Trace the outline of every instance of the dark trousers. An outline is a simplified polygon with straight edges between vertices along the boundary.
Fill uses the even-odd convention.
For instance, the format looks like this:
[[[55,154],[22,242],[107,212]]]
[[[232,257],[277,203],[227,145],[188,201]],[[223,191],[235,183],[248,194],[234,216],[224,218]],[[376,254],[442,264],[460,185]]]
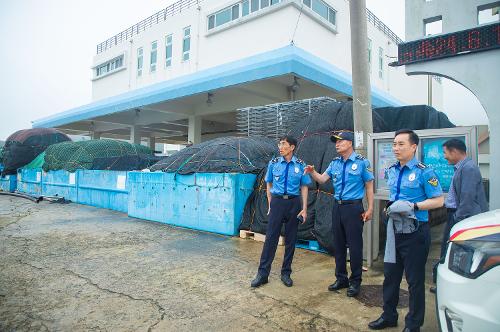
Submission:
[[[448,219],[443,232],[443,237],[441,245],[441,258],[445,256],[446,255],[447,245],[448,240],[449,240],[451,228],[458,222],[455,219],[454,214],[456,210],[454,209],[448,209],[447,215]]]
[[[346,266],[347,246],[349,247],[350,259],[351,275],[349,279],[350,283],[360,284],[362,279],[363,240],[363,227],[364,223],[361,216],[364,211],[362,202],[352,204],[340,205],[335,201],[333,208],[332,217],[335,258],[336,265],[335,272],[337,280],[342,281],[348,281],[348,276]]]
[[[285,223],[285,253],[281,271],[281,275],[290,275],[292,271],[291,266],[294,254],[297,235],[298,223],[297,216],[301,209],[301,199],[297,197],[287,200],[276,197],[271,198],[269,221],[267,229],[265,242],[261,256],[258,273],[265,276],[270,275],[271,266],[274,259],[279,239],[282,223]]]
[[[427,260],[430,244],[430,229],[428,223],[420,223],[418,230],[410,234],[395,234],[396,250],[396,263],[384,263],[384,271],[383,296],[384,302],[383,311],[383,318],[394,323],[399,318],[396,309],[399,299],[399,293],[400,285],[404,270],[409,289],[409,311],[405,318],[405,326],[411,329],[418,328],[423,325],[425,310],[425,265]]]

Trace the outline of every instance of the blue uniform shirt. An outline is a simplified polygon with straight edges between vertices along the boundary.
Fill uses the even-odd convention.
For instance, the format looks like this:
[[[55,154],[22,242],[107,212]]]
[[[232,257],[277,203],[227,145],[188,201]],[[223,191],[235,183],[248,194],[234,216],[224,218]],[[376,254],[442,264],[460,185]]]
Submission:
[[[423,201],[429,198],[439,197],[443,194],[439,181],[433,169],[421,163],[419,163],[415,157],[402,168],[399,162],[395,163],[387,169],[385,175],[390,191],[390,201],[403,200],[414,203]],[[428,222],[428,211],[423,211],[419,210],[414,212],[419,221],[424,222]]]
[[[300,187],[311,183],[310,175],[304,175],[305,163],[294,156],[288,164],[283,157],[275,158],[269,162],[267,172],[264,180],[269,183],[273,183],[271,190],[271,194],[282,195],[293,195],[298,196],[300,193]]]
[[[369,161],[354,151],[345,162],[342,157],[337,157],[331,162],[326,170],[326,172],[332,180],[335,194],[334,197],[338,200],[349,200],[362,199],[364,195],[365,182],[372,181],[374,178]]]

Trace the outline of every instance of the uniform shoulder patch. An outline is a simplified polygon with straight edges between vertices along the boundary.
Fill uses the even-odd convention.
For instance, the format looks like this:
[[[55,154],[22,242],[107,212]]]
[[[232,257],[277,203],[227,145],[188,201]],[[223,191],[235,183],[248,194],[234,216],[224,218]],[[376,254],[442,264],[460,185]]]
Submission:
[[[341,160],[341,156],[337,156],[339,157],[336,157],[332,160]]]
[[[279,159],[279,157],[274,157],[276,158],[271,159],[271,163],[277,163]]]
[[[437,178],[438,177],[434,177],[430,178],[427,182],[431,185],[435,187],[437,187],[437,186],[439,182]]]
[[[421,162],[420,161],[417,165],[418,168],[423,169],[427,168],[427,165],[426,165]]]
[[[306,163],[302,160],[298,158],[297,159],[297,163],[302,164],[300,165],[306,166]]]
[[[359,154],[357,154],[355,158],[358,159],[363,160],[367,159],[365,157]]]

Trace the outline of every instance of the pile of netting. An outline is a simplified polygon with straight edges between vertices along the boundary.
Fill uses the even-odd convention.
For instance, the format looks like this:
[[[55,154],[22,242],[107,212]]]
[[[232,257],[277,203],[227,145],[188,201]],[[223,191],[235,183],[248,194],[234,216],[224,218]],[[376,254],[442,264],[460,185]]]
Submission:
[[[181,174],[201,173],[257,173],[266,166],[269,161],[277,152],[276,142],[271,139],[254,137],[222,137],[188,147],[170,156],[163,159],[151,167],[151,171],[156,171],[173,172]]]
[[[298,145],[296,149],[296,155],[306,163],[314,166],[319,173],[323,173],[334,158],[338,156],[335,148],[335,144],[331,142],[330,137],[332,131],[344,129],[353,131],[353,123],[352,102],[342,103],[333,101],[300,122],[290,131],[290,135],[298,139]],[[317,240],[324,249],[333,254],[333,235],[331,219],[333,203],[333,188],[330,180],[320,185],[315,182],[309,186],[308,205],[308,217],[306,223],[299,226],[298,239],[307,240]],[[448,128],[454,126],[444,114],[428,106],[409,106],[405,107],[392,107],[373,109],[373,132],[389,132],[404,128],[413,129]],[[255,189],[246,203],[240,229],[249,230],[259,233],[266,234],[268,219],[267,213],[268,207],[264,177],[267,169],[263,169],[259,174],[255,185]]]
[[[119,164],[123,168],[123,161],[129,159],[137,158],[134,162],[142,158],[149,161],[153,155],[153,151],[148,147],[121,141],[106,139],[100,139],[98,140],[93,140],[74,142],[66,142],[51,146],[45,151],[43,167],[43,171],[58,170],[65,170],[70,172],[74,172],[78,169],[114,169],[113,165]],[[99,165],[104,168],[96,168]],[[131,170],[129,166],[126,170]]]
[[[3,148],[1,163],[5,166],[1,175],[16,174],[18,168],[22,167],[29,163],[50,146],[61,142],[72,141],[67,135],[52,128],[37,128],[35,129],[27,129],[18,131],[8,137]]]

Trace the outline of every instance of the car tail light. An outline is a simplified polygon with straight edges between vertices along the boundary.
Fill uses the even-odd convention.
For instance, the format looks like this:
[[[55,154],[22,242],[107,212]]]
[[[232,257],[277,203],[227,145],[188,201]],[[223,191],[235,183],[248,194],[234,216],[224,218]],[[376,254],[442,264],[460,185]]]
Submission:
[[[451,247],[448,266],[450,270],[462,276],[473,279],[478,277],[493,267],[500,265],[500,242],[496,241],[489,241],[468,240],[464,241],[451,242]]]

